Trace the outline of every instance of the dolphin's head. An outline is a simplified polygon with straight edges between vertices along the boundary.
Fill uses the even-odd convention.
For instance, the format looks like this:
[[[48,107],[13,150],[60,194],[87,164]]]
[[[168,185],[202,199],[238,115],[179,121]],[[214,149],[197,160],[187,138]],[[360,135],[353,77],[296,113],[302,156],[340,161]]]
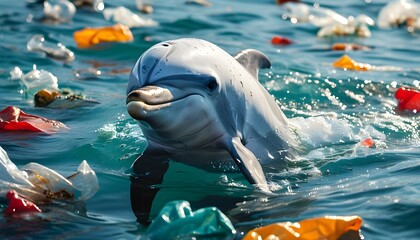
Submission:
[[[131,72],[127,89],[127,109],[130,116],[139,121],[144,133],[149,140],[159,144],[179,148],[186,148],[202,146],[221,136],[223,132],[217,122],[217,113],[215,105],[222,87],[221,83],[213,62],[218,57],[227,57],[218,55],[223,54],[229,55],[211,43],[196,39],[180,39],[160,43],[155,45],[142,54],[136,63]]]

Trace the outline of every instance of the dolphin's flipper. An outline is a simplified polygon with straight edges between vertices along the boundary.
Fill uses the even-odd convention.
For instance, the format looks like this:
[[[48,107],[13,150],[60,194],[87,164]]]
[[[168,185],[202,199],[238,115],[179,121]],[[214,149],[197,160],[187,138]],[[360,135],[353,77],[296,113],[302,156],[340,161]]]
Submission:
[[[271,63],[269,59],[266,55],[259,51],[252,49],[247,49],[240,52],[233,57],[252,75],[256,78],[254,79],[258,79],[258,69],[263,68],[269,68],[271,67]]]
[[[228,150],[230,154],[237,164],[239,168],[246,178],[251,184],[257,184],[260,189],[266,192],[270,192],[266,179],[259,161],[257,159],[254,154],[243,145],[238,137],[232,138],[232,140]]]
[[[160,188],[155,186],[162,183],[164,175],[169,167],[169,155],[165,152],[153,150],[147,148],[141,156],[136,159],[132,166],[133,172],[134,172],[130,178],[131,182],[130,189],[131,206],[133,211],[139,223],[146,224],[150,223],[149,217],[153,201]]]

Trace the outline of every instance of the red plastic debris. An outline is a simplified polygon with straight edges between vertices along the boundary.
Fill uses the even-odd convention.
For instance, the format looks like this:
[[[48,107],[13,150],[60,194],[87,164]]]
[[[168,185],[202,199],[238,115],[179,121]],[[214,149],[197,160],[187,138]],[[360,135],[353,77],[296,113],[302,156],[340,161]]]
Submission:
[[[16,107],[10,106],[0,111],[0,130],[17,131],[28,131],[50,133],[55,132],[61,129],[67,129],[67,127],[62,123],[58,121],[48,119],[34,115],[27,114],[18,108]]]
[[[367,138],[360,142],[360,145],[365,147],[372,148],[376,145],[375,144],[374,140],[370,137]]]
[[[17,192],[15,190],[11,190],[6,194],[6,198],[10,201],[8,206],[5,211],[5,214],[10,215],[12,215],[16,213],[23,213],[38,212],[42,212],[42,210],[37,206],[33,203],[19,196]]]
[[[275,45],[289,45],[293,43],[294,42],[290,39],[285,37],[279,36],[274,36],[271,41],[272,44]]]
[[[420,92],[416,90],[403,87],[401,87],[396,91],[395,96],[398,101],[398,108],[401,110],[407,110],[420,112]]]

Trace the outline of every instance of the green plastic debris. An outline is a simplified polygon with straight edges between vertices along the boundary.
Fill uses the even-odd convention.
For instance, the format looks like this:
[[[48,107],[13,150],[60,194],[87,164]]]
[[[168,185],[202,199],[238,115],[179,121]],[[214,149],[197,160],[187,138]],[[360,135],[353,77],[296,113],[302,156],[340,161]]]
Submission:
[[[215,207],[202,208],[193,212],[188,201],[173,201],[166,204],[160,212],[158,216],[153,220],[146,233],[147,237],[150,239],[190,239],[194,238],[201,239],[232,239],[232,238],[236,232],[231,222],[220,210]]]

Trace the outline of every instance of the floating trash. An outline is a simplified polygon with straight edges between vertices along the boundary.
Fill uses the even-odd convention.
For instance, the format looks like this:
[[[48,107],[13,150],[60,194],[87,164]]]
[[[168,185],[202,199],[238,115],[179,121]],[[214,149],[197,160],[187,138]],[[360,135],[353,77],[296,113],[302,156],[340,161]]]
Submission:
[[[350,43],[336,43],[332,45],[331,49],[335,51],[366,51],[371,50],[371,48],[367,46]]]
[[[412,111],[416,113],[420,113],[420,91],[414,89],[410,89],[405,87],[401,87],[396,91],[395,96],[398,102],[398,109],[404,111]]]
[[[9,158],[5,150],[0,145],[0,185],[1,189],[7,189],[14,190],[29,200],[36,202],[43,202],[53,200],[84,201],[91,198],[99,189],[98,179],[95,173],[90,167],[84,159],[77,169],[77,171],[66,178],[53,170],[37,163],[30,163],[23,166],[19,170],[16,166]]]
[[[113,8],[106,8],[103,12],[104,18],[108,21],[113,21],[114,23],[118,23],[122,24],[131,28],[134,27],[151,27],[156,26],[159,24],[158,23],[151,19],[144,19],[139,16],[139,15],[134,13],[128,9],[124,7],[120,6],[121,7]]]
[[[91,47],[97,44],[107,42],[126,42],[131,41],[134,39],[129,27],[121,24],[114,24],[116,25],[106,27],[92,28],[88,27],[82,30],[74,32],[73,37],[79,48],[86,48]]]
[[[76,9],[75,5],[67,0],[46,0],[48,1],[44,1],[44,17],[47,19],[60,22],[67,22],[71,21],[76,11]]]
[[[377,21],[380,28],[385,28],[398,27],[402,25],[406,25],[409,27],[414,27],[420,30],[420,4],[417,3],[411,0],[396,0],[390,2],[381,9],[378,15]]]
[[[4,213],[7,215],[12,215],[26,213],[35,213],[42,212],[42,210],[32,202],[28,200],[21,197],[15,190],[10,190],[12,191],[7,192],[6,197],[9,201],[9,203]]]
[[[53,133],[62,130],[68,129],[66,125],[58,121],[48,119],[35,115],[27,114],[18,108],[16,107],[10,106],[0,111],[0,130],[11,131],[27,131],[36,132]]]
[[[308,219],[293,223],[291,222],[286,222],[276,223],[254,229],[248,232],[243,240],[272,239],[302,240],[311,239],[340,239],[342,236],[351,231],[357,232],[358,238],[356,239],[362,239],[359,232],[362,224],[362,219],[357,216],[350,216],[346,217],[336,216],[328,216],[324,217]],[[349,237],[344,239],[350,239]]]
[[[290,39],[282,36],[275,36],[271,39],[271,43],[274,45],[289,45],[293,43],[294,42]]]
[[[235,231],[233,226],[229,219],[218,209],[215,207],[209,207],[200,209],[193,212],[188,201],[174,201],[166,204],[162,209],[158,215],[152,222],[148,228],[146,234],[148,239],[225,239],[229,239],[233,238]]]
[[[335,62],[334,61],[333,66],[337,68],[341,68],[349,70],[364,71],[368,71],[373,69],[372,65],[363,63],[359,63],[350,58],[348,55],[343,55],[342,57]]]
[[[20,79],[20,80],[23,84],[28,92],[33,93],[31,92],[36,92],[42,89],[50,89],[54,90],[58,89],[58,80],[56,76],[55,76],[50,72],[43,70],[39,70],[37,69],[35,63],[33,66],[33,70],[25,74],[23,74],[19,67],[14,67],[12,71],[10,72],[11,78],[12,79]]]
[[[137,0],[135,1],[136,7],[140,12],[147,14],[151,14],[153,11],[153,7],[152,5],[143,3],[143,1],[141,0]]]
[[[74,0],[72,1],[75,6],[79,8],[80,7],[85,7],[83,6],[91,7],[96,11],[103,11],[105,7],[103,0]]]
[[[284,18],[289,18],[292,23],[304,22],[308,22],[320,28],[317,34],[318,37],[339,36],[344,36],[353,35],[359,37],[370,37],[371,33],[369,27],[375,24],[373,19],[365,15],[360,15],[355,18],[353,16],[345,17],[328,8],[310,6],[303,3],[287,3],[283,5],[288,12],[284,16]]]
[[[61,43],[57,43],[55,47],[51,47],[47,46],[52,44],[45,43],[45,39],[43,35],[36,34],[38,35],[35,35],[28,41],[27,46],[28,51],[35,52],[41,52],[46,54],[47,56],[60,61],[69,62],[74,61],[75,57],[74,53],[68,49],[62,44]]]
[[[75,77],[79,79],[79,80],[94,79],[98,78],[102,73],[99,69],[95,68],[88,68],[84,69],[80,69],[75,71],[74,72]]]
[[[87,107],[99,104],[99,102],[91,100],[86,99],[83,95],[79,94],[75,94],[68,90],[64,90],[60,92],[58,91],[50,91],[46,89],[42,89],[36,93],[34,97],[34,101],[35,107],[43,107],[61,109],[67,109],[79,107]]]

